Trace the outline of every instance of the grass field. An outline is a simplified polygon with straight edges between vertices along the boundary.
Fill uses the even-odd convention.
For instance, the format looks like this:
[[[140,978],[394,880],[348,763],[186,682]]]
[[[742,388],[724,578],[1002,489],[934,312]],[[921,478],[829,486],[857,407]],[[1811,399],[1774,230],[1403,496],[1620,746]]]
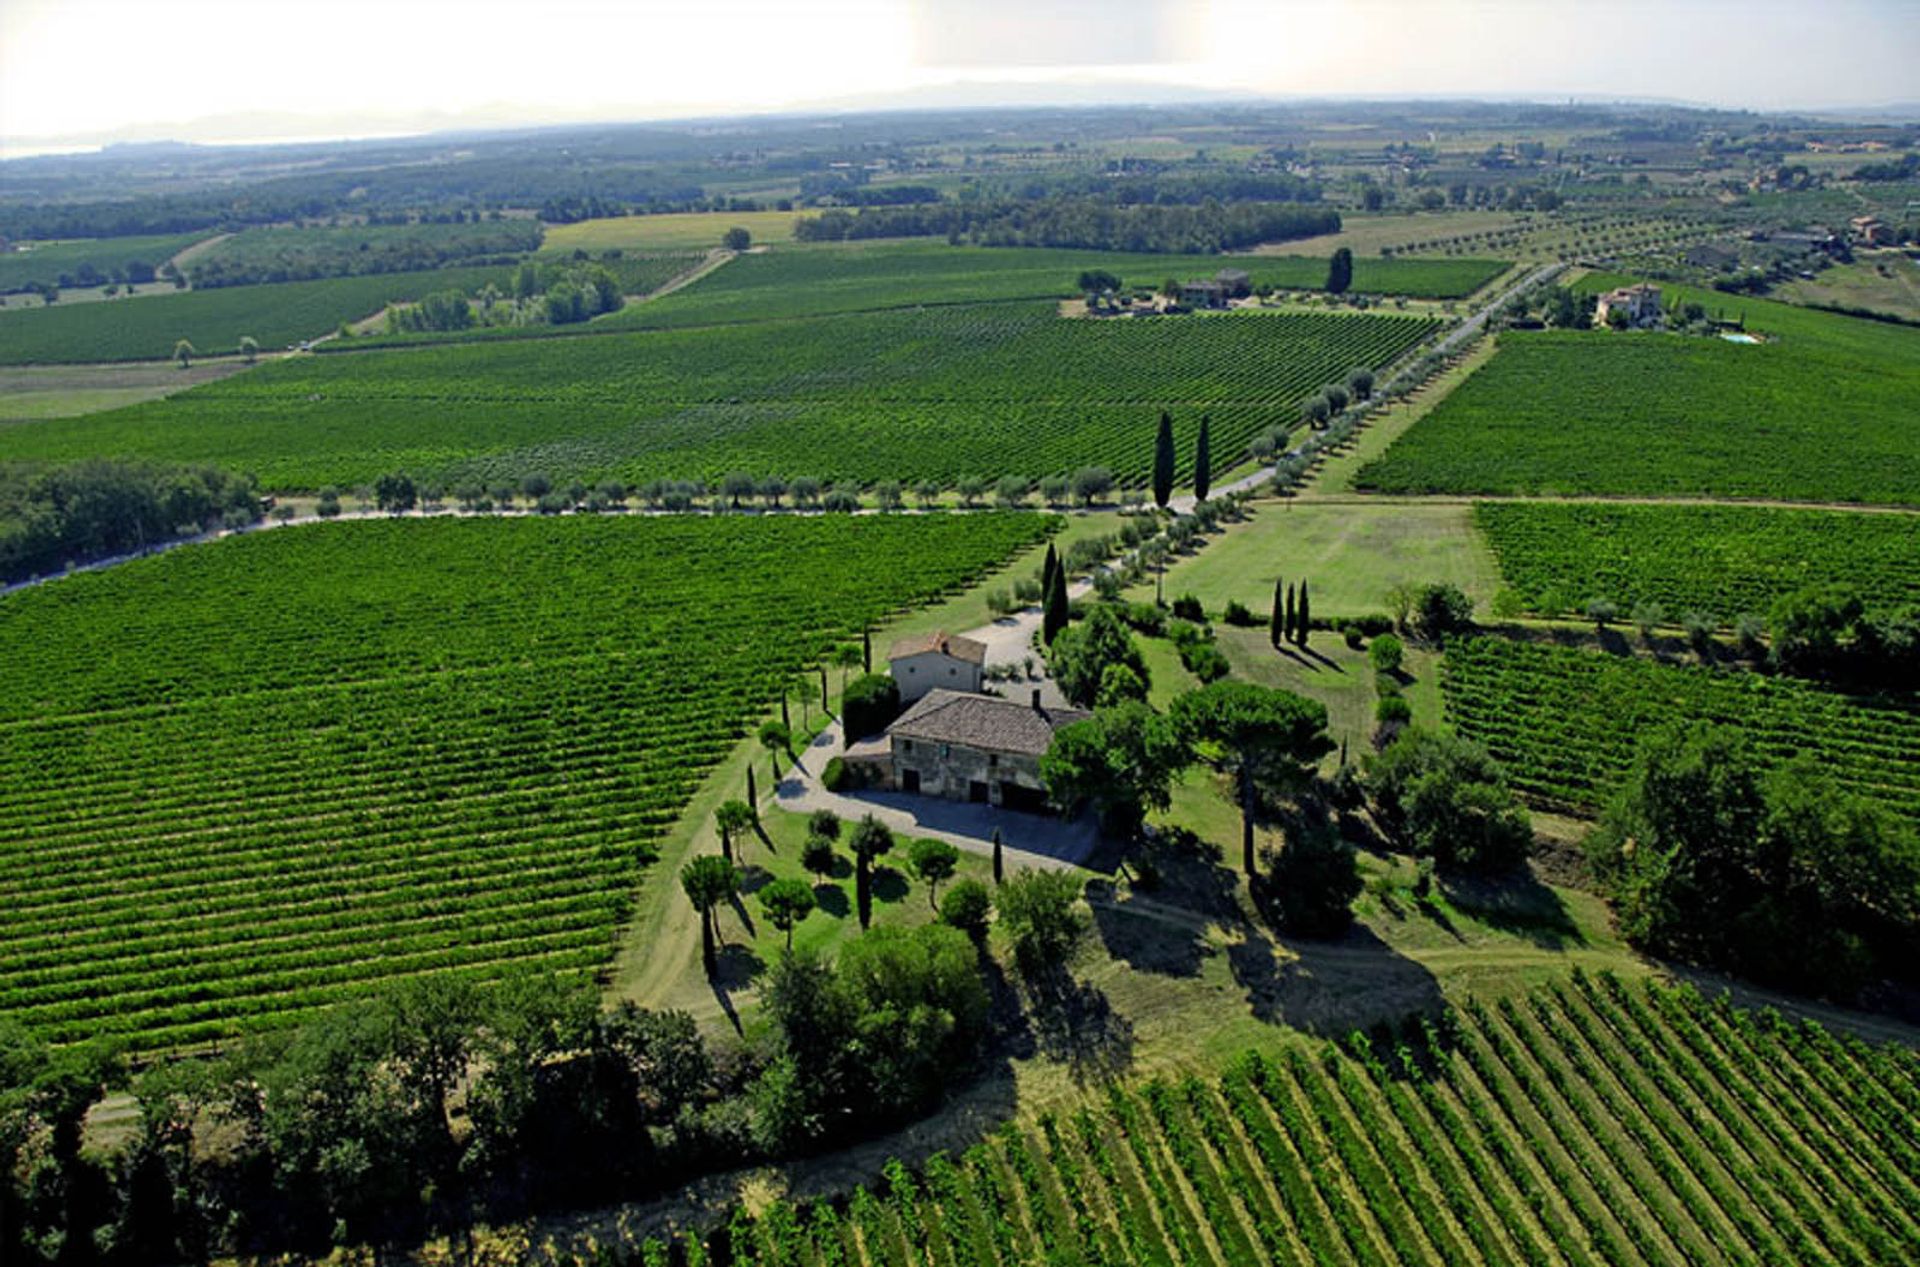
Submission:
[[[725,232],[732,227],[746,227],[755,243],[791,242],[793,225],[800,212],[758,211],[754,212],[692,212],[596,219],[548,227],[544,249],[569,252],[580,248],[594,254],[607,249],[638,250],[708,249],[720,246]]]
[[[1351,211],[1342,212],[1342,232],[1262,247],[1258,254],[1296,254],[1326,257],[1343,247],[1353,251],[1357,268],[1364,257],[1377,257],[1382,248],[1402,248],[1413,243],[1468,234],[1505,231],[1520,225],[1520,218],[1508,212],[1456,210],[1433,213],[1368,215]]]
[[[1235,599],[1262,616],[1270,609],[1274,579],[1308,583],[1314,616],[1357,616],[1387,610],[1389,589],[1400,583],[1453,582],[1480,604],[1491,598],[1499,582],[1493,559],[1474,531],[1470,506],[1304,500],[1262,503],[1250,520],[1225,527],[1202,551],[1170,567],[1164,582],[1167,599],[1190,593],[1200,598],[1208,613],[1216,618],[1227,602]]]
[[[1765,614],[1775,599],[1809,586],[1837,584],[1857,593],[1873,607],[1920,603],[1920,516],[1733,506],[1672,506],[1577,503],[1489,502],[1474,505],[1474,522],[1489,540],[1503,577],[1530,611],[1557,614],[1582,610],[1590,598],[1611,600],[1624,618],[1643,602],[1662,606],[1666,623],[1676,623],[1688,612],[1701,612],[1728,626],[1743,613]]]
[[[172,363],[143,364],[0,367],[0,422],[74,417],[158,399],[238,373],[246,367],[238,358],[211,362],[198,362],[184,370]]]
[[[210,235],[206,230],[193,233],[77,240],[39,245],[23,250],[0,253],[0,294],[10,293],[35,282],[79,289],[80,283],[61,283],[61,276],[77,274],[83,266],[91,266],[101,279],[91,284],[96,287],[123,275],[127,264],[138,261],[156,270],[181,251]]]
[[[0,457],[51,458],[106,453],[243,464],[275,490],[363,484],[396,467],[434,478],[516,480],[536,469],[556,478],[718,478],[727,473],[950,483],[968,474],[1047,474],[1099,462],[1130,482],[1146,478],[1157,413],[1172,409],[1184,466],[1202,413],[1211,414],[1216,467],[1226,466],[1263,428],[1297,421],[1297,401],[1360,364],[1384,366],[1434,329],[1422,319],[1351,314],[1205,316],[1168,324],[1062,321],[1044,305],[997,305],[710,328],[291,358],[181,398],[88,419],[10,427],[0,434]]]
[[[1457,730],[1481,742],[1501,762],[1517,789],[1553,804],[1589,808],[1601,803],[1628,769],[1642,734],[1662,724],[1705,721],[1734,728],[1768,764],[1810,755],[1841,785],[1912,820],[1920,820],[1920,696],[1895,694],[1857,698],[1790,678],[1709,669],[1496,637],[1482,637],[1449,644],[1443,662],[1442,682],[1447,716]]]
[[[1717,496],[1821,502],[1920,503],[1920,357],[1920,331],[1787,306],[1665,286],[1667,304],[1688,300],[1746,319],[1748,328],[1770,336],[1762,346],[1738,345],[1715,338],[1658,333],[1550,332],[1502,334],[1496,356],[1355,478],[1361,488],[1390,493],[1619,494]],[[1581,280],[1582,287],[1603,288],[1619,279],[1596,275]]]
[[[57,1040],[120,1031],[137,1047],[171,1046],[276,1024],[399,975],[448,969],[484,974],[516,962],[582,972],[602,964],[656,838],[787,678],[864,624],[963,584],[1037,538],[1052,521],[1034,514],[947,517],[365,521],[255,533],[0,598],[0,655],[15,686],[0,707],[0,1007]]]
[[[338,325],[379,311],[387,302],[412,300],[432,291],[477,288],[489,280],[505,286],[510,271],[503,268],[450,268],[427,271],[194,291],[115,302],[0,312],[0,364],[61,364],[168,359],[179,339],[188,339],[203,356],[235,352],[242,337],[253,337],[264,352],[331,333]]]
[[[1868,309],[1913,321],[1920,321],[1920,263],[1901,252],[1890,250],[1860,254],[1853,263],[1833,265],[1819,272],[1812,280],[1794,280],[1776,288],[1774,294],[1788,302]]]
[[[1647,1262],[1841,1264],[1897,1261],[1920,1235],[1920,1159],[1900,1126],[1920,1108],[1920,1077],[1912,1053],[1709,1002],[1691,990],[1579,972],[1491,1006],[1470,1000],[1442,1016],[1336,1042],[1296,1042],[1241,1057],[1221,1076],[1162,1079],[1087,1096],[1079,1106],[1004,1125],[964,1150],[935,1154],[916,1170],[889,1164],[885,1179],[839,1200],[735,1207],[722,1232],[735,1263],[1128,1263],[1146,1265],[1513,1263],[1588,1265]],[[655,1241],[641,1261],[665,1261],[665,1245]]]

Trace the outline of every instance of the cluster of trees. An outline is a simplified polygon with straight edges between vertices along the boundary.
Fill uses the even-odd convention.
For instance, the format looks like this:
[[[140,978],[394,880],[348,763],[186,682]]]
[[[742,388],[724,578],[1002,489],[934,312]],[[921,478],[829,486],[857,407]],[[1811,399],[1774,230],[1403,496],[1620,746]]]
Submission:
[[[837,209],[797,220],[794,234],[800,241],[831,241],[910,236],[946,236],[951,242],[996,246],[1040,246],[1157,253],[1210,253],[1339,231],[1340,217],[1334,210],[1279,203],[1202,204],[1195,206],[1146,204],[1122,205],[1092,199],[1050,198],[1035,200],[962,202],[893,208],[869,208],[856,214]]]
[[[718,1073],[690,1015],[622,1007],[603,1012],[591,984],[514,977],[484,990],[458,978],[428,977],[317,1016],[296,1031],[259,1039],[225,1058],[156,1064],[135,1080],[111,1048],[100,1045],[51,1051],[0,1021],[0,1183],[7,1185],[0,1253],[10,1263],[152,1263],[283,1248],[324,1253],[327,1245],[459,1233],[477,1220],[597,1201],[678,1183],[688,1169],[752,1156],[751,1118],[734,1082]],[[139,1112],[132,1144],[103,1158],[80,1148],[84,1116],[105,1092],[129,1084]]]
[[[1870,609],[1858,594],[1838,585],[1805,589],[1777,599],[1769,613],[1770,663],[1779,671],[1799,676],[1860,682],[1879,688],[1911,689],[1920,686],[1920,608],[1910,606],[1884,610]]]
[[[0,463],[0,581],[11,582],[56,572],[68,566],[145,548],[176,537],[220,527],[241,527],[259,520],[263,508],[252,478],[211,467],[190,467],[107,459],[92,459],[68,465],[47,467]]]
[[[1478,745],[1454,735],[1408,726],[1382,750],[1368,759],[1362,781],[1375,822],[1389,838],[1421,859],[1431,859],[1439,870],[1494,874],[1510,871],[1523,864],[1532,843],[1531,819],[1510,788],[1499,765]]]
[[[1372,399],[1375,377],[1371,369],[1361,366],[1349,371],[1343,382],[1328,384],[1318,393],[1301,403],[1301,418],[1316,430],[1324,429],[1351,406],[1363,405]]]
[[[1839,788],[1818,764],[1805,758],[1765,772],[1740,733],[1698,722],[1657,731],[1644,739],[1631,772],[1587,842],[1588,855],[1615,902],[1621,928],[1630,942],[1649,951],[1734,971],[1792,988],[1846,998],[1885,972],[1911,977],[1920,947],[1920,837],[1886,811]]]
[[[1163,410],[1159,417],[1155,443],[1151,485],[1153,500],[1159,509],[1166,510],[1172,497],[1177,462],[1171,415]],[[1193,487],[1197,504],[1205,502],[1211,491],[1211,461],[1210,416],[1204,414],[1196,437],[1193,470]]]
[[[1302,579],[1297,588],[1281,578],[1276,578],[1269,624],[1270,644],[1277,649],[1288,643],[1303,647],[1307,646],[1311,625],[1311,603],[1308,583]]]

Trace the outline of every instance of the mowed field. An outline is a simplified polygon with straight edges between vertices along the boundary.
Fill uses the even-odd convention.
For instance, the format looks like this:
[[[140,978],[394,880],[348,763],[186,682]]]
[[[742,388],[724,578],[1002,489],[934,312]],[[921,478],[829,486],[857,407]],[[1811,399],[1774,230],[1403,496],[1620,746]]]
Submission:
[[[1789,1263],[1797,1266],[1902,1262],[1920,1235],[1920,1158],[1905,1127],[1920,1110],[1920,1072],[1911,1049],[1873,1045],[1814,1026],[1708,1003],[1692,990],[1579,972],[1491,1006],[1475,1001],[1376,1038],[1292,1043],[1236,1061],[1224,1075],[1114,1088],[1078,1109],[1005,1125],[959,1155],[936,1154],[916,1172],[900,1166],[840,1202],[784,1202],[733,1212],[728,1237],[734,1263],[1125,1263],[1156,1267],[1257,1264],[1466,1264]]]
[[[1540,801],[1587,811],[1600,805],[1629,769],[1641,736],[1665,723],[1708,722],[1738,731],[1766,764],[1812,756],[1841,787],[1920,823],[1920,696],[1893,693],[1858,697],[1792,678],[1718,670],[1515,639],[1481,637],[1450,643],[1443,659],[1442,683],[1447,719],[1457,731],[1482,743],[1503,766],[1515,787]]]
[[[802,213],[773,211],[746,212],[692,212],[596,219],[548,227],[544,243],[546,250],[568,252],[581,248],[593,254],[609,249],[636,250],[670,250],[720,247],[724,233],[735,226],[747,229],[755,243],[791,242],[793,225]]]
[[[1679,495],[1827,502],[1920,503],[1920,330],[1666,285],[1667,304],[1692,300],[1745,321],[1769,340],[1757,346],[1667,333],[1549,332],[1503,334],[1497,354],[1379,458],[1356,474],[1357,487],[1388,493],[1614,494]],[[1589,276],[1583,287],[1603,287],[1621,279]]]
[[[963,585],[1042,536],[1054,521],[1043,515],[365,521],[259,532],[71,578],[0,599],[0,657],[9,681],[0,721],[0,1009],[58,1042],[115,1031],[137,1048],[173,1046],[276,1025],[399,976],[428,972],[496,973],[510,964],[584,973],[602,964],[657,836],[785,682],[865,624]]]
[[[1875,607],[1920,603],[1920,515],[1734,506],[1527,502],[1477,502],[1472,517],[1498,557],[1500,574],[1531,612],[1559,614],[1581,610],[1591,598],[1613,602],[1623,618],[1644,602],[1661,605],[1668,624],[1698,612],[1727,627],[1746,613],[1764,616],[1775,599],[1812,586],[1840,585]]]
[[[1307,583],[1315,616],[1357,616],[1387,611],[1389,591],[1398,584],[1455,583],[1479,605],[1491,599],[1499,581],[1493,559],[1474,530],[1470,506],[1456,504],[1432,504],[1283,501],[1264,503],[1249,520],[1225,527],[1202,551],[1171,566],[1163,582],[1168,599],[1192,593],[1215,616],[1234,600],[1263,615],[1270,609],[1275,579]]]
[[[253,471],[274,490],[364,484],[395,468],[433,479],[513,480],[538,470],[554,478],[718,478],[726,473],[951,483],[965,475],[1044,475],[1098,463],[1136,484],[1147,477],[1157,414],[1173,411],[1184,472],[1201,415],[1211,415],[1214,461],[1224,468],[1265,428],[1298,423],[1298,401],[1357,366],[1384,367],[1432,333],[1439,323],[1412,317],[1351,314],[1218,314],[1165,323],[1065,321],[1044,305],[986,305],[708,328],[291,358],[174,399],[94,417],[0,428],[0,458],[54,459],[103,454],[219,462]]]
[[[180,339],[188,339],[202,356],[234,353],[243,337],[253,337],[263,352],[332,333],[344,321],[354,321],[380,311],[387,303],[416,300],[427,293],[452,289],[472,290],[490,281],[506,288],[512,271],[501,267],[473,267],[189,291],[103,303],[0,312],[0,364],[61,364],[168,359]]]
[[[244,363],[236,359],[196,363],[184,369],[172,362],[83,365],[0,367],[0,423],[80,416],[158,399],[243,371]]]

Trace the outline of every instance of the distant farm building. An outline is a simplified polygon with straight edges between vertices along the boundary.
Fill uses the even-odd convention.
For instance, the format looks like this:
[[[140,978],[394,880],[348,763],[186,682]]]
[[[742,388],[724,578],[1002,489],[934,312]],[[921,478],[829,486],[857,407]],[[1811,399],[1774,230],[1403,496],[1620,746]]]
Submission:
[[[890,672],[899,689],[901,701],[910,704],[936,688],[973,693],[981,690],[987,649],[984,643],[936,630],[928,635],[896,642],[889,650]]]
[[[1222,269],[1212,278],[1193,279],[1181,284],[1181,301],[1193,308],[1223,308],[1230,299],[1248,297],[1251,293],[1251,279],[1247,271],[1236,269]]]
[[[1220,308],[1225,306],[1226,292],[1219,282],[1213,279],[1194,279],[1183,283],[1181,287],[1181,299],[1184,304],[1193,308]]]
[[[1079,709],[1044,707],[1037,689],[1028,705],[994,696],[934,689],[907,711],[886,730],[888,781],[900,791],[1031,812],[1042,812],[1047,809],[1046,790],[1037,765],[1059,728],[1091,716]]]
[[[1656,286],[1643,283],[1608,291],[1600,297],[1596,305],[1595,322],[1600,325],[1612,324],[1614,312],[1623,312],[1626,325],[1630,328],[1644,328],[1657,323],[1661,315],[1661,290]]]
[[[1864,215],[1850,219],[1850,229],[1854,239],[1868,246],[1889,245],[1895,241],[1895,231],[1877,216],[1871,215]]]

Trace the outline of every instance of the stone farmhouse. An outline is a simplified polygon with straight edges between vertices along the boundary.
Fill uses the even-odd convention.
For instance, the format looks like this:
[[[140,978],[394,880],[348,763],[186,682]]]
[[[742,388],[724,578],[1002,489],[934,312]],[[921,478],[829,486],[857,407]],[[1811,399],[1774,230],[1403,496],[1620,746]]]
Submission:
[[[890,673],[899,689],[901,703],[910,704],[937,688],[977,694],[982,688],[987,646],[977,641],[939,631],[927,635],[897,642],[889,650]]]
[[[1625,313],[1626,322],[1629,328],[1644,328],[1657,324],[1661,315],[1661,291],[1657,286],[1641,283],[1607,292],[1598,299],[1595,315],[1595,324],[1602,326],[1610,324],[1611,314],[1617,310]]]
[[[1028,704],[993,696],[936,689],[927,693],[886,730],[886,782],[897,790],[1030,812],[1046,812],[1046,791],[1037,765],[1058,728],[1091,716],[1079,709],[1044,707],[1037,689]]]

